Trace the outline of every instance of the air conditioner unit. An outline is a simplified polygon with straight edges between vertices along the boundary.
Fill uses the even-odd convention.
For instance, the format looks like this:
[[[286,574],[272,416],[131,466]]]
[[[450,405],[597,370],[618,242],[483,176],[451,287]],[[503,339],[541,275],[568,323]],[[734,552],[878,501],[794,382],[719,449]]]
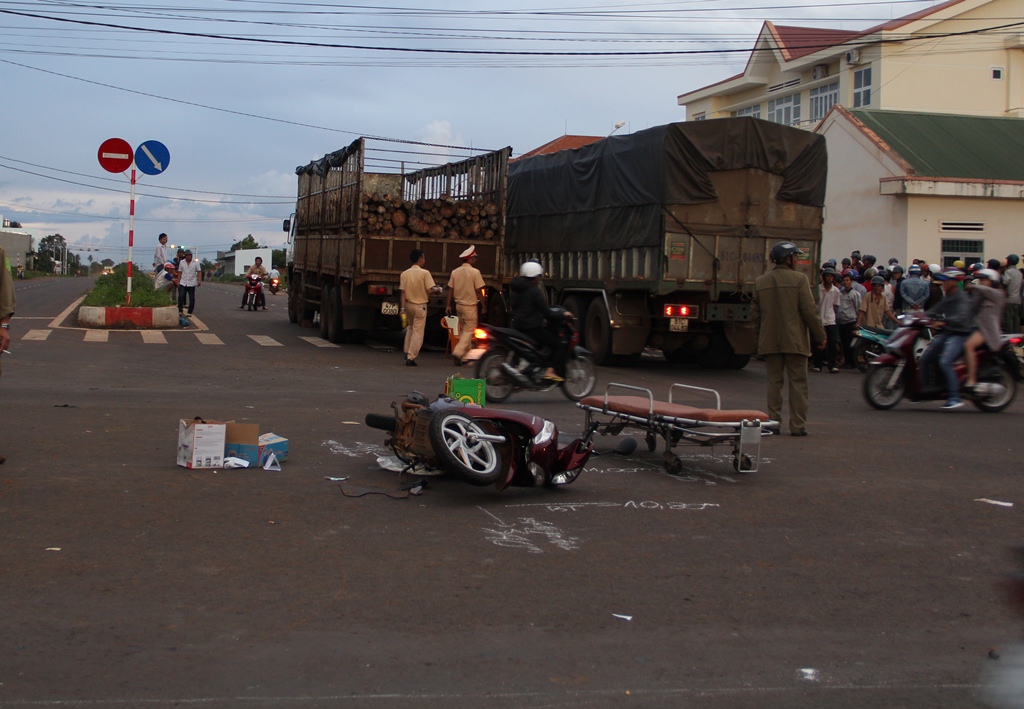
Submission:
[[[817,65],[812,68],[812,76],[813,80],[818,80],[826,78],[828,75],[828,67],[824,64],[820,64],[822,65]]]
[[[857,48],[846,52],[845,55],[845,60],[848,65],[855,65],[860,63],[860,52]]]

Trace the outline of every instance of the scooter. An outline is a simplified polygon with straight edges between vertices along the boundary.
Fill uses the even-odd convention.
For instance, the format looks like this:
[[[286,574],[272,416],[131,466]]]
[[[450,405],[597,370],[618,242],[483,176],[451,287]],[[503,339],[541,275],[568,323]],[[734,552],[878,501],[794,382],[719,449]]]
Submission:
[[[866,326],[862,326],[855,331],[851,346],[854,353],[854,364],[861,373],[866,372],[872,360],[885,352],[885,345],[889,338],[895,330],[891,330]],[[918,340],[915,344],[915,358],[919,358],[934,336],[930,328],[922,328],[919,332]],[[901,322],[906,316],[900,315]]]
[[[576,439],[562,447],[558,447],[558,431],[554,422],[522,412],[485,408],[441,396],[431,404],[423,394],[413,391],[404,401],[392,403],[393,414],[367,414],[365,421],[368,426],[389,432],[386,443],[410,471],[439,471],[451,473],[476,486],[494,485],[500,491],[509,486],[538,487],[554,487],[570,484],[577,478],[593,451],[592,439],[597,427],[592,427],[583,438]]]
[[[936,323],[922,314],[906,315],[902,324],[887,340],[884,353],[873,360],[863,383],[863,393],[870,406],[882,410],[892,409],[905,397],[914,402],[947,399],[947,393],[942,383],[925,388],[916,350],[917,344],[924,330],[935,327]],[[1021,366],[1016,354],[1024,340],[1021,335],[1003,335],[1003,347],[994,353],[982,346],[978,352],[978,384],[971,390],[961,389],[962,396],[984,412],[999,412],[1008,407],[1015,397],[1017,383],[1022,377]],[[962,359],[954,365],[961,385],[966,376],[966,366]],[[939,372],[934,372],[932,378],[936,382],[942,382],[943,378]]]
[[[259,309],[261,300],[263,285],[262,277],[254,273],[246,277],[245,296],[245,304],[250,311]]]
[[[276,295],[280,289],[280,278],[271,278],[268,285],[269,290],[272,295]]]
[[[486,380],[487,399],[496,403],[504,401],[516,390],[548,391],[558,385],[566,397],[573,401],[579,401],[591,393],[596,383],[595,365],[590,353],[579,345],[579,338],[569,318],[562,317],[551,326],[557,335],[567,346],[566,376],[563,382],[543,378],[549,362],[540,344],[517,330],[484,324],[474,330],[474,348],[463,358],[464,362],[476,361],[475,377]]]

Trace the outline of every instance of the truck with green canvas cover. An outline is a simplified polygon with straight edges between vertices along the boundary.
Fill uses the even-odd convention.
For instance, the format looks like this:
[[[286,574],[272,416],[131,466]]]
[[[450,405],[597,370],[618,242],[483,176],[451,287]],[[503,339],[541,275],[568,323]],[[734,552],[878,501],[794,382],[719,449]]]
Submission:
[[[757,348],[750,306],[755,279],[771,267],[767,254],[774,243],[788,239],[808,252],[798,267],[815,284],[821,239],[827,168],[825,137],[807,131],[751,118],[729,118],[664,125],[622,136],[613,136],[581,148],[516,160],[509,166],[505,271],[513,275],[524,261],[535,259],[545,267],[544,284],[552,301],[577,314],[583,340],[600,364],[630,362],[649,348],[661,350],[670,361],[696,360],[701,366],[743,368]]]

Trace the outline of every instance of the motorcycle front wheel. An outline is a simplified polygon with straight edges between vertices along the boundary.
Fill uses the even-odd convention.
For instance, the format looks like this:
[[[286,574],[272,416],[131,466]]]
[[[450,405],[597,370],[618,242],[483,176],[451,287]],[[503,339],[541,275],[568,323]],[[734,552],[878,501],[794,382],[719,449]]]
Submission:
[[[485,353],[477,363],[476,372],[476,378],[486,380],[486,386],[485,396],[487,400],[496,403],[500,403],[508,399],[514,391],[514,383],[503,370],[502,365],[508,360],[508,353],[503,350],[494,349]]]
[[[563,394],[572,401],[579,401],[591,393],[596,383],[596,371],[594,362],[588,354],[577,357],[571,358],[566,362],[566,374],[565,379],[561,386]]]
[[[883,366],[872,366],[863,382],[863,393],[868,403],[874,408],[881,410],[888,410],[897,405],[904,395],[905,387],[905,382],[902,375],[893,385],[892,380],[897,368],[893,364]]]
[[[500,448],[492,441],[475,439],[474,436],[488,433],[478,423],[458,412],[450,411],[436,414],[430,421],[428,433],[434,451],[444,468],[458,475],[471,484],[483,486],[495,483],[502,475],[504,468]]]

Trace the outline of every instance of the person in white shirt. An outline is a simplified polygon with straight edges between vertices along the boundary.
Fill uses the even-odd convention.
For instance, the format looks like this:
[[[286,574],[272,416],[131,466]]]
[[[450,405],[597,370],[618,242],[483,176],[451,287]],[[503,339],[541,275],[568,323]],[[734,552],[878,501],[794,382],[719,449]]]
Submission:
[[[178,270],[180,274],[180,279],[178,287],[178,300],[179,316],[183,315],[186,298],[188,299],[188,315],[193,314],[195,306],[195,298],[196,288],[202,283],[202,272],[198,261],[194,260],[191,250],[185,250],[183,259],[178,263]]]
[[[821,273],[821,283],[816,287],[815,298],[826,334],[826,345],[824,350],[815,348],[812,353],[813,362],[812,371],[820,372],[823,364],[827,360],[830,373],[838,373],[837,362],[837,346],[839,338],[839,328],[837,323],[836,314],[840,300],[840,291],[834,284],[836,274],[834,269],[826,266]]]
[[[166,263],[171,260],[171,254],[167,243],[168,237],[166,233],[161,233],[158,237],[158,245],[155,250],[154,259],[153,263],[155,272],[158,274],[164,269]]]

